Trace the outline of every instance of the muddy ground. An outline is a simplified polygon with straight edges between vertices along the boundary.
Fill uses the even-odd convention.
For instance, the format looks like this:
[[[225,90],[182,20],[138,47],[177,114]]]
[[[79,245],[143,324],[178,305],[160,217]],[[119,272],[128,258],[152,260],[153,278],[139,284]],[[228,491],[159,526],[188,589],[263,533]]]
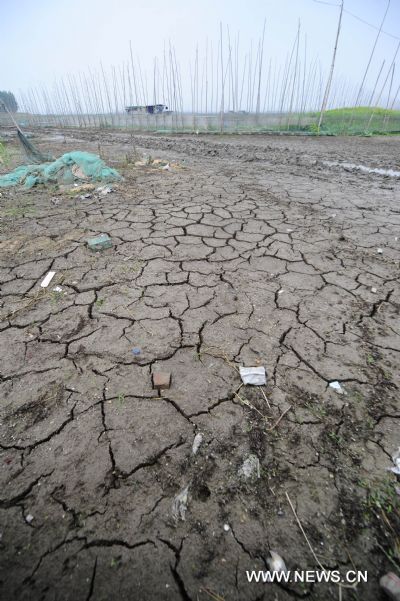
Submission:
[[[65,137],[49,130],[32,141],[57,155],[73,148],[98,152],[126,178],[111,194],[82,199],[55,188],[2,190],[0,200],[1,303],[0,502],[0,598],[5,601],[173,600],[194,601],[384,599],[378,580],[386,571],[398,571],[400,523],[396,476],[388,471],[399,443],[399,406],[400,298],[399,271],[400,179],[330,168],[323,161],[343,161],[399,169],[400,138],[175,137],[137,136],[100,132],[69,132]],[[266,570],[271,550],[281,554],[289,570],[331,569],[368,571],[368,582],[349,589],[333,583],[248,583],[245,570]],[[265,365],[269,377],[265,387],[241,386],[238,365]],[[95,254],[86,247],[87,238],[107,232],[115,246]],[[173,373],[170,390],[152,390],[151,374],[158,369]],[[132,164],[143,153],[175,163],[169,170]],[[187,488],[187,510],[174,515],[174,499]],[[261,464],[248,478],[240,469],[249,456]],[[47,290],[39,283],[50,269],[57,273]],[[196,456],[191,453],[196,432],[204,437]],[[21,159],[14,140],[10,144],[13,165]],[[338,380],[347,394],[339,394],[328,385]]]

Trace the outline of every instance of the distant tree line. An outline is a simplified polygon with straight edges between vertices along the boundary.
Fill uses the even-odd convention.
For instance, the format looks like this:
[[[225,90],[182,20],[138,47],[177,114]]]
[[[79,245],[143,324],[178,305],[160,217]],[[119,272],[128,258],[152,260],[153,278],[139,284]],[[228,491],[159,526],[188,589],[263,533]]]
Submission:
[[[0,112],[6,112],[6,110],[4,106],[5,105],[10,112],[17,112],[18,108],[18,104],[13,93],[8,91],[0,91]]]

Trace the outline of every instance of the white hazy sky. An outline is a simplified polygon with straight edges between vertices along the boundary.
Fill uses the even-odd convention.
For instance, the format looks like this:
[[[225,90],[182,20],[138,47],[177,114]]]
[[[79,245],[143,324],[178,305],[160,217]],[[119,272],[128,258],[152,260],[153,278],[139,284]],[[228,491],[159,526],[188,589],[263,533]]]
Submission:
[[[134,55],[140,57],[142,65],[150,73],[153,56],[162,57],[164,42],[171,40],[183,71],[189,70],[189,61],[194,59],[196,43],[204,49],[206,38],[216,44],[218,40],[220,22],[229,27],[232,37],[240,30],[240,48],[247,51],[251,41],[256,44],[261,34],[264,18],[266,19],[265,65],[270,57],[283,63],[292,45],[300,18],[302,34],[306,33],[309,58],[319,57],[324,70],[328,71],[334,42],[339,11],[337,7],[310,0],[132,0],[0,0],[0,88],[16,92],[40,84],[50,85],[55,77],[85,71],[89,68],[98,68],[100,61],[106,66],[123,64],[129,57],[129,40],[132,41]],[[377,31],[345,12],[337,59],[336,74],[342,75],[355,83],[361,80]],[[381,34],[370,70],[370,84],[375,78],[384,58],[388,67],[394,55],[400,36],[400,0],[391,0],[384,28],[391,35]],[[387,6],[387,0],[345,0],[345,9],[378,27]],[[400,58],[399,51],[395,80],[399,82]],[[328,0],[335,4],[339,0]]]

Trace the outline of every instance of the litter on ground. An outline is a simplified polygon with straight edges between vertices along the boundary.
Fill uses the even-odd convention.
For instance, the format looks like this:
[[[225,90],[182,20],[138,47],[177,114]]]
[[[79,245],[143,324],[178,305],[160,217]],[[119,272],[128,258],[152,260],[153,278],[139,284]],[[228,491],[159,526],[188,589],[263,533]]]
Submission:
[[[109,186],[101,186],[97,188],[96,187],[96,192],[98,192],[103,196],[104,196],[113,192],[113,189]]]
[[[282,572],[286,574],[288,571],[285,563],[282,557],[277,553],[273,551],[270,551],[270,553],[271,557],[267,559],[268,566],[272,572]]]
[[[172,506],[172,513],[173,517],[176,521],[180,520],[185,521],[185,517],[187,509],[188,502],[188,498],[189,486],[187,486],[174,498]]]
[[[400,446],[397,451],[395,453],[392,458],[393,460],[394,466],[391,467],[387,469],[395,474],[400,476]]]
[[[196,455],[199,449],[203,439],[203,437],[201,433],[197,433],[195,436],[192,447],[192,454],[195,455]]]
[[[53,271],[49,271],[43,280],[40,285],[43,289],[44,288],[48,287],[49,284],[53,278],[56,272]]]
[[[380,582],[380,586],[387,596],[393,601],[400,601],[400,579],[397,575],[392,572],[390,572],[381,577]]]
[[[264,366],[258,367],[244,367],[240,366],[239,368],[241,379],[244,384],[257,385],[266,385],[266,372]]]
[[[107,234],[102,234],[98,236],[90,239],[88,239],[87,243],[89,248],[94,251],[98,251],[113,247],[112,246],[112,242],[110,238]]]
[[[347,393],[338,381],[334,381],[329,383],[329,387],[336,391],[339,394],[345,395]]]

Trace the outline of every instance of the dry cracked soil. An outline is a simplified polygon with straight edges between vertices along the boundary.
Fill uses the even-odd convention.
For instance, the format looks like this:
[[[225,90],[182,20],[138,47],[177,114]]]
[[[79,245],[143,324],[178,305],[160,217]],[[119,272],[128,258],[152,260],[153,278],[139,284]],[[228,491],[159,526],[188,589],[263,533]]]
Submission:
[[[399,443],[399,268],[400,180],[327,165],[326,161],[353,162],[375,167],[399,168],[400,138],[294,138],[255,136],[132,136],[114,132],[45,131],[35,135],[35,144],[56,154],[76,149],[98,152],[125,177],[110,194],[80,198],[57,188],[3,189],[0,198],[1,299],[0,355],[0,598],[5,601],[176,601],[257,601],[384,599],[378,580],[386,571],[398,569],[400,520],[396,476],[388,470]],[[267,570],[271,550],[280,554],[289,570],[367,570],[369,582],[353,586],[307,582],[249,582],[245,571]],[[265,387],[241,386],[238,366],[266,366],[268,377]],[[85,240],[102,232],[112,237],[113,247],[95,254]],[[134,164],[134,158],[145,153],[171,162],[170,170]],[[172,372],[170,390],[152,390],[151,377],[155,370]],[[40,283],[49,270],[57,272],[48,289],[40,288]],[[248,459],[260,467],[246,476],[241,468]],[[191,453],[195,436],[203,435],[198,454]],[[10,142],[14,163],[19,160],[16,142]],[[345,395],[328,385],[339,380]],[[177,498],[186,497],[186,503],[177,508]]]

